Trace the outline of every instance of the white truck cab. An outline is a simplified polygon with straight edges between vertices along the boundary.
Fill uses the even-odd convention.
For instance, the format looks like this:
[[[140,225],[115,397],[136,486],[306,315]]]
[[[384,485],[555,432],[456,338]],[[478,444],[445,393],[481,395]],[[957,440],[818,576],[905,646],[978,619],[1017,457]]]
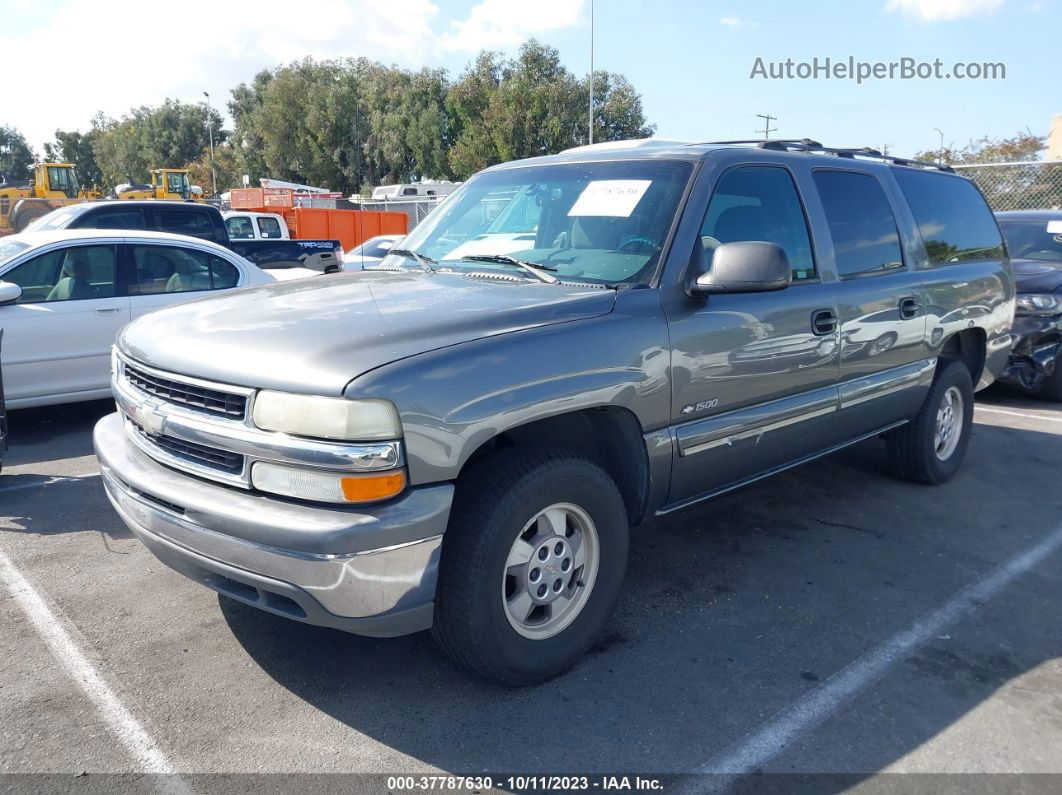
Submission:
[[[280,214],[270,213],[239,211],[227,211],[222,213],[230,240],[287,240],[291,239],[285,220]]]

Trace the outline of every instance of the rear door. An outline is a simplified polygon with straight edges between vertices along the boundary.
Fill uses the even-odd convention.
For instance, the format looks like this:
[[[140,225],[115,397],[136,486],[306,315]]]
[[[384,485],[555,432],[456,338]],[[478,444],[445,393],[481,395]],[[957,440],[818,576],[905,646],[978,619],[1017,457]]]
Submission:
[[[131,312],[134,319],[156,309],[196,298],[215,290],[231,289],[243,284],[245,280],[243,273],[235,264],[212,253],[196,248],[171,244],[151,243],[129,240],[123,248],[123,262],[129,273]]]
[[[23,287],[23,293],[16,303],[0,306],[0,327],[5,328],[5,357],[6,397],[9,404],[59,402],[63,400],[96,397],[107,393],[110,376],[110,349],[118,330],[130,319],[130,303],[117,269],[117,240],[56,246],[14,265],[0,277]]]
[[[911,416],[920,404],[935,367],[926,345],[926,298],[921,276],[902,244],[894,206],[876,171],[847,168],[815,168],[812,177],[832,244],[832,256],[839,279],[838,290],[841,353],[839,394],[846,437],[852,438]]]

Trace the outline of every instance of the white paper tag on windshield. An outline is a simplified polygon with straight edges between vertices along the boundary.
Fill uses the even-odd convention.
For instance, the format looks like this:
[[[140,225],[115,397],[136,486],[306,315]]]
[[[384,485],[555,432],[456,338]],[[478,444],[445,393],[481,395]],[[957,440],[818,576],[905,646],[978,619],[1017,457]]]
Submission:
[[[599,180],[589,182],[566,215],[571,217],[584,216],[615,217],[629,217],[651,184],[651,180]]]
[[[1062,234],[1062,220],[1054,220],[1047,223],[1047,234]]]

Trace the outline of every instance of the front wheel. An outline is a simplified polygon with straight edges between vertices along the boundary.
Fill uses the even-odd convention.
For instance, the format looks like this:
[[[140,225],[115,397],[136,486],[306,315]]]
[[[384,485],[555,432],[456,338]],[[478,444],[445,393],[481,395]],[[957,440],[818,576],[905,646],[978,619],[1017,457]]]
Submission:
[[[444,535],[433,630],[437,643],[456,661],[480,675],[507,685],[526,685],[544,681],[573,665],[593,644],[611,616],[625,573],[628,545],[628,525],[623,502],[614,481],[596,464],[569,451],[554,449],[514,448],[494,454],[473,466],[460,479],[449,528]]]
[[[933,485],[943,483],[955,474],[964,459],[972,426],[974,394],[970,372],[961,361],[940,362],[932,385],[918,414],[912,421],[888,433],[886,437],[890,467],[896,476],[917,482]]]

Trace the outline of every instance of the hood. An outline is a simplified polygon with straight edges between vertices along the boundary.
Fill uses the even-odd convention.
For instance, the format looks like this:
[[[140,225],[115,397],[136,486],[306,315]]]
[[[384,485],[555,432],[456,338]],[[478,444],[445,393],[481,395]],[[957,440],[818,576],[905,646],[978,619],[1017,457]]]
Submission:
[[[416,354],[493,335],[603,315],[613,310],[614,290],[540,283],[477,280],[458,274],[411,272],[393,273],[356,272],[322,276],[224,293],[153,312],[127,325],[118,336],[118,347],[130,357],[164,370],[237,385],[326,394],[341,394],[348,381],[374,368]]]
[[[1031,294],[1062,293],[1062,262],[1055,263],[1033,260],[1016,259],[1011,261],[1017,293]]]

